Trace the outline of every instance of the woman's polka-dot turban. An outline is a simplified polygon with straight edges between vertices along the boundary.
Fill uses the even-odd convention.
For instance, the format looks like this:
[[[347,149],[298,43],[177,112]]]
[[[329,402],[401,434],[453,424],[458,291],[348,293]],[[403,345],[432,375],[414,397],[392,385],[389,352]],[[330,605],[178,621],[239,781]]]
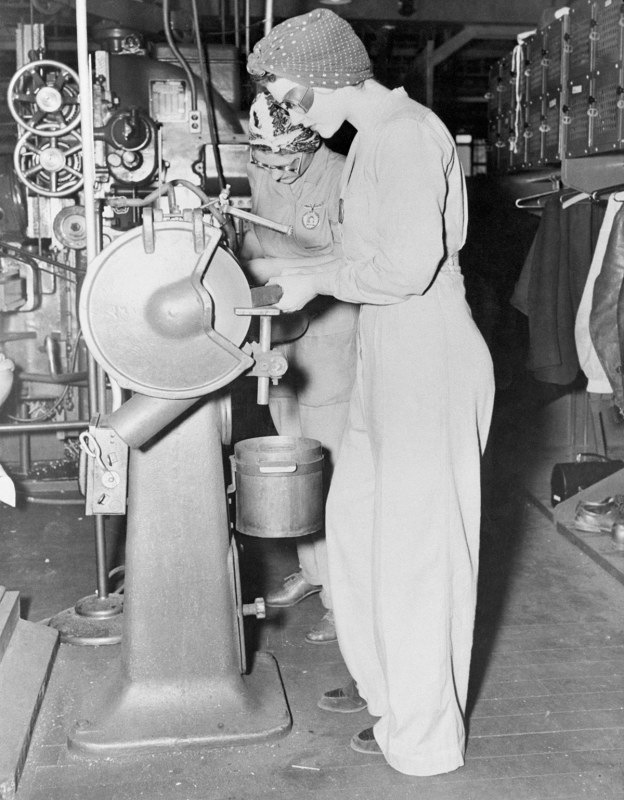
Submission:
[[[318,9],[287,20],[278,25],[266,36],[257,43],[248,58],[247,69],[252,76],[261,77],[267,73],[286,78],[305,86],[337,89],[345,86],[358,84],[372,76],[371,62],[364,45],[347,22],[329,9]]]
[[[288,112],[280,106],[267,93],[260,93],[253,102],[250,109],[249,124],[249,142],[251,146],[269,149],[273,152],[287,153],[314,152],[320,147],[321,141],[320,135],[305,126],[292,124]]]

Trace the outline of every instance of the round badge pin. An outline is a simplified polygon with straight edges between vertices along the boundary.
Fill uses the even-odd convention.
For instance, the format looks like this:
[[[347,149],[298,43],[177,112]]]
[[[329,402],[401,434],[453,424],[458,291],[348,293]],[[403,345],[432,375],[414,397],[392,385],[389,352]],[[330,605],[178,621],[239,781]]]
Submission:
[[[314,205],[304,206],[309,209],[302,217],[302,224],[306,229],[311,230],[317,227],[320,221],[320,216],[315,210],[317,206]]]

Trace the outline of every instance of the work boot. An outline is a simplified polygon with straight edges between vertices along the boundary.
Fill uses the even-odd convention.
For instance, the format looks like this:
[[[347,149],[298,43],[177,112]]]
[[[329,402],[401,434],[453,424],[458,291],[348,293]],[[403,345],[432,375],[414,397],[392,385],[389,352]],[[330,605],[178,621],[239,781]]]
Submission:
[[[353,736],[350,742],[351,748],[357,752],[367,754],[382,755],[382,752],[374,736],[373,728],[370,727]]]
[[[317,704],[319,708],[327,711],[341,713],[351,713],[359,711],[367,707],[367,702],[360,696],[353,678],[345,687],[327,691],[322,695]]]
[[[611,539],[615,548],[619,550],[624,550],[624,519],[619,520],[621,521],[616,521],[613,525],[611,531]]]
[[[308,583],[303,576],[302,572],[296,572],[286,577],[281,588],[269,593],[265,598],[266,605],[272,607],[292,607],[307,597],[313,594],[318,593],[322,590],[322,586]]]
[[[337,636],[333,611],[329,610],[313,628],[306,634],[305,639],[308,643],[319,644],[324,644],[337,641]]]
[[[576,529],[588,532],[611,532],[615,522],[624,520],[624,495],[616,495],[601,501],[582,501],[577,504],[573,525]]]

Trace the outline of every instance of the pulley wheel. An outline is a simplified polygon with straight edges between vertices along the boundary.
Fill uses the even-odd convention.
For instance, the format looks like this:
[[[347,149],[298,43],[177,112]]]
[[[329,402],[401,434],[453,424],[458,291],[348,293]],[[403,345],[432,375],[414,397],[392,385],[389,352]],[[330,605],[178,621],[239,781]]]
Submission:
[[[76,205],[63,208],[56,216],[53,223],[53,229],[55,236],[64,247],[76,250],[86,248],[86,228],[85,209],[81,206]]]
[[[89,266],[80,296],[80,320],[86,343],[98,362],[121,386],[149,396],[164,398],[183,398],[198,397],[223,387],[244,370],[234,373],[233,365],[249,328],[249,318],[234,314],[235,306],[251,306],[251,293],[246,279],[235,257],[219,245],[214,252],[201,281],[212,302],[212,329],[228,342],[235,356],[222,350],[206,332],[202,320],[202,303],[190,280],[201,256],[195,252],[192,223],[182,221],[154,222],[153,253],[145,253],[142,227],[133,228],[100,253]]]

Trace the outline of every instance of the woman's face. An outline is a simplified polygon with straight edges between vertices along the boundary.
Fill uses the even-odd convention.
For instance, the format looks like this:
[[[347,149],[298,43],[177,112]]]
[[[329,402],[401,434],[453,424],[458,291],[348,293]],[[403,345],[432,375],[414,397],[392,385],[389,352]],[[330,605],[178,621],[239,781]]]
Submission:
[[[334,90],[322,87],[315,87],[307,92],[301,85],[286,78],[278,78],[266,86],[268,90],[276,101],[287,110],[293,124],[301,124],[314,130],[323,138],[330,138],[341,126],[346,118],[346,113],[340,90]],[[310,104],[310,91],[312,95]]]
[[[276,153],[251,146],[250,151],[251,163],[269,172],[273,180],[286,184],[290,184],[297,180],[308,169],[313,157],[314,153]]]

